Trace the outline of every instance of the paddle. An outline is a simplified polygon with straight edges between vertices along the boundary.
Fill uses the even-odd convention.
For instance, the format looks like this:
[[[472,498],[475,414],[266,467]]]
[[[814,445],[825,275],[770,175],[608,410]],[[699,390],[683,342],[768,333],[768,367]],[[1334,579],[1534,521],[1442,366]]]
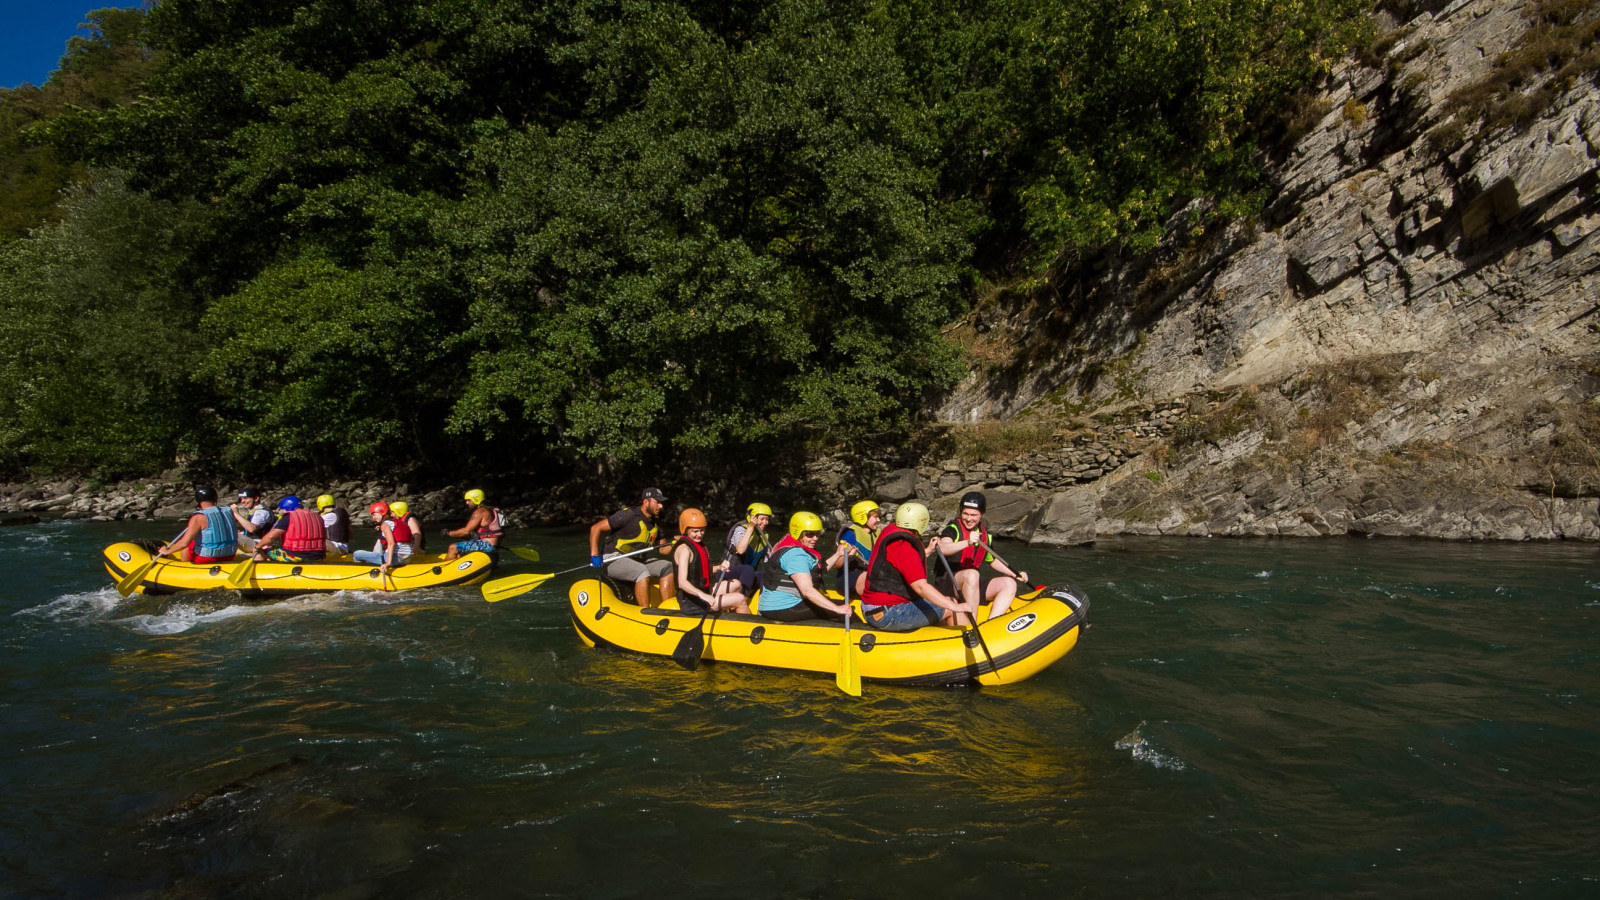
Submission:
[[[251,555],[242,562],[236,565],[228,577],[227,581],[230,586],[241,590],[247,587],[252,577],[257,560]]]
[[[514,547],[508,548],[512,553],[520,558],[533,562],[540,562],[540,555],[538,551],[532,548]]]
[[[1014,573],[1021,573],[1022,571],[1012,566],[1006,561],[988,545],[980,540],[974,539],[974,544],[982,549],[994,558],[994,560],[1005,566]],[[1034,585],[1035,589],[1042,590],[1047,586],[1042,585]],[[1019,577],[1018,582],[1022,581]]]
[[[706,620],[713,611],[709,606],[693,629],[686,631],[672,653],[672,660],[690,671],[694,671],[704,651],[705,642],[704,627]],[[711,585],[713,596],[715,595],[715,588],[726,578],[727,572],[719,572],[716,581]]]
[[[552,578],[592,567],[586,564],[556,573],[511,576],[487,582],[482,586],[482,593],[487,602],[496,602],[525,593],[536,588]],[[653,551],[657,548],[652,546],[615,557],[613,559],[625,558]]]
[[[972,624],[972,631],[976,637],[985,657],[989,662],[997,680],[1000,680],[998,669],[983,637],[974,613],[969,612],[968,616]],[[942,551],[936,547],[935,552],[939,557],[951,581],[953,591],[958,590],[955,580],[955,576],[947,558]]]
[[[862,695],[861,681],[851,636],[851,603],[850,594],[851,584],[849,564],[850,553],[846,551],[843,562],[844,588],[843,594],[846,608],[844,636],[841,643],[835,684],[847,695],[858,697]]]

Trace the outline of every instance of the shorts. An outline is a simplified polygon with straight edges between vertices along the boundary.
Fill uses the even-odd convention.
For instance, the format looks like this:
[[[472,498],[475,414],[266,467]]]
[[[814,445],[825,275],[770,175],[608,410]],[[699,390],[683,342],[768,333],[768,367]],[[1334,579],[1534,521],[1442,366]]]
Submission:
[[[183,557],[187,562],[203,564],[230,562],[235,559],[236,553],[230,553],[224,556],[202,556],[196,555],[195,547],[191,544],[184,552]]]
[[[986,602],[989,587],[996,579],[1012,577],[1003,575],[990,568],[986,567],[979,571],[979,594],[980,602]],[[953,581],[949,575],[941,572],[932,581],[933,586],[947,596],[951,596],[958,600],[962,599],[956,595]],[[1022,589],[1019,584],[1019,594]]]
[[[348,543],[342,543],[329,540],[327,543],[328,550],[337,555],[349,555],[350,552]]]
[[[279,562],[310,562],[321,561],[325,556],[325,551],[320,550],[314,551],[292,552],[276,547],[272,547],[265,551],[267,558],[272,561]]]
[[[803,597],[800,603],[790,607],[776,610],[759,609],[759,613],[762,617],[776,621],[791,622],[819,619],[843,622],[845,616],[815,605]]]
[[[748,565],[738,564],[731,566],[724,578],[725,582],[737,582],[742,588],[741,593],[747,597],[751,596],[755,589],[757,578],[754,568]]]
[[[867,624],[878,630],[897,632],[910,632],[926,626],[939,624],[943,616],[943,611],[926,600],[918,597],[903,603],[879,607],[863,607]]]
[[[497,547],[483,540],[466,540],[453,544],[460,555],[475,552],[481,552],[494,557],[497,553]]]
[[[636,558],[619,558],[604,564],[605,574],[614,581],[631,583],[648,578],[658,579],[671,574],[673,570],[672,563],[666,559],[651,559],[642,563]]]

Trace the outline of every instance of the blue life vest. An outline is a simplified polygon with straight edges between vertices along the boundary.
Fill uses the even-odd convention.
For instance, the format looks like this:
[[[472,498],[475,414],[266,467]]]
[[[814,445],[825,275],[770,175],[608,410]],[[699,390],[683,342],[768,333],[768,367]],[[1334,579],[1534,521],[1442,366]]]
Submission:
[[[235,554],[237,547],[236,522],[230,509],[223,507],[213,506],[198,511],[208,520],[206,526],[197,538],[197,555],[207,557],[220,557]]]

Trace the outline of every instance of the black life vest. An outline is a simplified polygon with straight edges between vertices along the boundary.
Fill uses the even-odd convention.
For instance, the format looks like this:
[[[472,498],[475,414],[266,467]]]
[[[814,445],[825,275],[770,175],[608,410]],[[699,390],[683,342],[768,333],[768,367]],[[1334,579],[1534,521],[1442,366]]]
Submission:
[[[677,546],[686,545],[692,549],[699,564],[697,567],[692,561],[688,568],[689,583],[701,591],[709,593],[711,589],[711,566],[709,553],[703,545],[685,537],[681,536],[675,542],[673,552],[675,558]]]
[[[784,591],[803,596],[791,574],[782,569],[779,559],[788,548],[799,548],[813,558],[813,563],[811,571],[813,589],[821,590],[825,569],[820,554],[807,548],[792,536],[786,536],[771,549],[761,571],[762,591]]]
[[[923,549],[920,541],[914,533],[897,525],[890,525],[881,532],[869,560],[865,587],[866,591],[891,594],[908,600],[916,596],[910,585],[888,559],[887,549],[896,541],[907,541],[916,546],[919,557]]]
[[[330,509],[334,516],[334,522],[326,526],[326,539],[336,543],[349,545],[350,539],[351,518],[349,511],[341,506],[335,506]]]

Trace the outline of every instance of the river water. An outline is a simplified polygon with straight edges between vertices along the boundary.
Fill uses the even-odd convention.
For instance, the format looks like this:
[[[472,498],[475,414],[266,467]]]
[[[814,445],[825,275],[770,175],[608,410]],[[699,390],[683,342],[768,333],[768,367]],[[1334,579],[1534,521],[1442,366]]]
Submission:
[[[0,554],[18,564],[0,589],[0,895],[87,897],[874,897],[1354,895],[1595,896],[1600,886],[1600,555],[1595,545],[1468,545],[1370,540],[1118,540],[1064,552],[996,547],[1039,580],[1079,583],[1092,596],[1091,626],[1069,657],[1030,681],[1002,688],[929,690],[868,685],[861,700],[838,694],[831,680],[713,664],[689,674],[667,661],[583,648],[565,619],[565,578],[517,599],[487,605],[472,588],[392,596],[353,592],[243,607],[223,593],[140,607],[121,604],[98,560],[113,539],[168,536],[172,524],[49,522],[0,530]],[[543,563],[511,562],[502,572],[552,571],[585,562],[579,531],[520,531],[516,542],[542,550]]]

